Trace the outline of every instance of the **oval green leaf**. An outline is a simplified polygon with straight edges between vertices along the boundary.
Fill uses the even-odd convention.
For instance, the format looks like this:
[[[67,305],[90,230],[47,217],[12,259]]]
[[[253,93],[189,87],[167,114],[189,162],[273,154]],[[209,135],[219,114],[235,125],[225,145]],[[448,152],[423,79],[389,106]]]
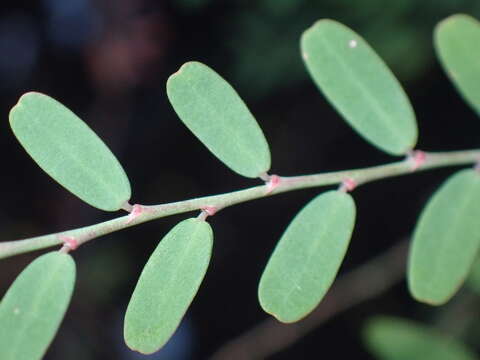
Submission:
[[[417,139],[417,126],[415,116],[410,103],[400,84],[385,64],[363,38],[347,27],[333,20],[324,19],[317,22],[302,35],[301,42],[301,48],[304,61],[315,83],[334,107],[355,130],[368,141],[385,152],[394,155],[403,155],[415,146]]]
[[[235,172],[246,177],[255,178],[269,170],[271,161],[269,147],[262,131],[252,114],[233,88],[219,75],[209,67],[199,62],[187,62],[177,72],[170,76],[167,82],[167,95],[178,116],[189,129],[218,159]]]
[[[462,343],[452,338],[443,335],[436,330],[414,322],[399,318],[393,317],[379,316],[370,320],[364,330],[364,339],[367,346],[370,351],[377,359],[386,360],[477,360],[475,354]]]
[[[150,354],[161,348],[169,339],[175,331],[198,290],[205,274],[211,257],[213,238],[211,227],[204,221],[196,219],[187,219],[176,225],[161,241],[144,267],[131,298],[126,312],[124,326],[124,335],[126,343],[131,349],[146,354]]]
[[[459,92],[471,107],[480,115],[480,64],[478,59],[480,58],[480,23],[472,17],[467,15],[459,14],[451,16],[439,23],[434,34],[434,41],[437,54],[445,71]]]
[[[40,93],[32,92],[23,95],[12,109],[10,113],[10,124],[15,135],[27,152],[41,168],[62,186],[87,203],[97,208],[108,211],[119,210],[131,195],[130,183],[123,169],[113,154],[97,135],[80,119],[72,112],[62,104],[48,96]]]
[[[264,310],[282,322],[289,323],[297,321],[309,314],[317,306],[328,290],[334,280],[345,255],[353,230],[356,211],[354,201],[349,194],[338,191],[330,191],[316,197],[301,210],[290,224],[275,248],[261,277],[258,293],[260,304]]]
[[[41,256],[28,265],[15,280],[0,303],[0,360],[19,360],[23,359],[34,360],[42,358],[55,335],[63,318],[71,298],[75,280],[75,264],[70,255],[55,251]]]
[[[431,198],[422,213],[415,230],[409,255],[408,274],[407,274],[409,289],[415,299],[433,305],[439,305],[448,301],[455,293],[463,283],[471,268],[480,247],[480,222],[477,217],[480,212],[480,174],[471,168],[459,172],[449,178]]]

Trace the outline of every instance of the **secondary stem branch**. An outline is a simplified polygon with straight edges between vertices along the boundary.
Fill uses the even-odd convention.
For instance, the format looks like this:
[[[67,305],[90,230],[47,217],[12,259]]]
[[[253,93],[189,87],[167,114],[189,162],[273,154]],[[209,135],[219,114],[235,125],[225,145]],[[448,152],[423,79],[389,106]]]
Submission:
[[[0,259],[15,255],[62,244],[68,239],[74,239],[78,246],[88,241],[113,232],[142,223],[171,215],[204,209],[215,209],[215,211],[240,203],[293,190],[337,184],[347,179],[353,180],[357,185],[380,179],[441,167],[470,164],[480,162],[480,150],[429,153],[425,153],[425,162],[419,167],[415,169],[410,158],[389,164],[365,168],[292,177],[279,177],[277,186],[272,190],[266,184],[223,194],[203,197],[171,203],[151,206],[135,205],[130,215],[123,216],[104,222],[80,228],[52,234],[20,240],[0,242]]]

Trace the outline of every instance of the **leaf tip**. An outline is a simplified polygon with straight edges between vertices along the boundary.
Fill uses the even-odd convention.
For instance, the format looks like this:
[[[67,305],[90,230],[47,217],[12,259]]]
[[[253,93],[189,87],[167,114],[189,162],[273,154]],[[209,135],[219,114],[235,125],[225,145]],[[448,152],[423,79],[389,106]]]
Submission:
[[[15,116],[14,116],[17,111],[22,107],[24,98],[30,94],[31,94],[31,92],[27,92],[20,97],[17,102],[11,109],[9,113],[9,118],[10,124],[12,124],[14,120]]]
[[[36,91],[29,91],[20,96],[19,102],[23,99],[27,97],[36,96],[48,96],[44,94]]]
[[[415,288],[415,286],[409,283],[408,285],[409,291],[413,299],[421,303],[432,306],[439,306],[443,305],[449,301],[454,294],[454,293],[450,294],[447,296],[440,297],[438,298],[434,298],[426,294],[422,294],[422,291]]]
[[[260,305],[264,312],[270,315],[276,319],[278,321],[282,323],[287,324],[293,323],[298,321],[305,317],[309,313],[299,316],[298,315],[294,317],[286,315],[284,315],[279,311],[271,309],[270,308],[269,304],[265,302],[262,295],[261,294],[261,289],[260,287],[258,296]]]
[[[48,97],[48,96],[42,93],[35,91],[30,91],[21,95],[17,102],[12,108],[12,110],[19,107],[20,106],[29,99],[33,97]]]
[[[280,314],[274,311],[269,310],[264,306],[262,304],[262,309],[268,314],[275,318],[278,321],[285,324],[293,323],[294,322],[298,320],[292,320],[286,317],[284,317]]]
[[[434,29],[434,35],[435,45],[437,45],[439,33],[443,31],[445,28],[450,26],[455,23],[455,22],[460,21],[470,22],[474,24],[478,23],[478,21],[473,17],[467,14],[462,13],[458,13],[449,16],[437,23]]]
[[[194,66],[200,66],[207,67],[204,64],[197,61],[188,61],[181,65],[179,69],[177,71],[170,75],[167,81],[167,85],[168,87],[168,82],[172,79],[179,76],[188,68]]]
[[[154,353],[159,350],[160,350],[161,347],[156,348],[158,349],[150,350],[141,350],[139,346],[131,344],[127,341],[126,337],[124,337],[125,343],[130,350],[138,353],[144,355],[149,355]]]
[[[266,312],[275,318],[278,321],[284,324],[289,324],[294,323],[301,320],[302,319],[309,314],[306,314],[299,316],[298,315],[294,317],[283,316],[280,314],[272,312]]]
[[[439,22],[439,24],[446,23],[456,20],[463,20],[472,21],[476,22],[475,18],[470,15],[463,13],[458,13],[449,16]]]

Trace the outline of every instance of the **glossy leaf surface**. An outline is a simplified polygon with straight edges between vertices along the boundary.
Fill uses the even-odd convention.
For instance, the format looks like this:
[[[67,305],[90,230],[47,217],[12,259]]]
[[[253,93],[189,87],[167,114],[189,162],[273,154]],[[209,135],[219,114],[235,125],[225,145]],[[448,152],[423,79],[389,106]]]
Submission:
[[[420,301],[435,305],[443,304],[451,298],[463,283],[475,259],[480,246],[480,222],[477,217],[480,212],[480,174],[471,168],[459,172],[449,178],[431,198],[422,213],[415,230],[409,256],[408,275],[408,285],[413,297]]]
[[[120,209],[124,203],[130,199],[131,192],[129,181],[123,169],[115,157],[98,136],[79,118],[62,104],[48,96],[33,91],[22,96],[10,112],[10,124],[15,135],[27,152],[42,169],[65,188],[87,203],[102,210],[113,211]]]
[[[263,133],[252,114],[233,88],[220,76],[208,66],[198,62],[188,62],[181,67],[179,71],[170,76],[167,83],[167,93],[171,104],[182,121],[205,146],[219,159],[232,170],[243,176],[254,178],[270,169],[270,153],[268,145]]]
[[[443,335],[435,330],[417,323],[399,318],[393,317],[377,317],[370,320],[365,329],[364,336],[366,344],[371,353],[374,354],[376,359],[385,360],[476,360],[477,358],[472,351],[467,348],[463,343]]]
[[[332,284],[345,255],[350,240],[354,225],[356,212],[354,202],[349,194],[338,191],[330,191],[316,197],[303,208],[292,221],[278,243],[268,262],[260,281],[259,290],[259,300],[263,309],[281,321],[287,323],[298,321],[312,311],[319,303]]]
[[[212,230],[207,222],[196,219],[187,219],[176,225],[161,241],[144,267],[131,298],[125,317],[124,330],[125,341],[132,350],[147,354],[155,352],[166,343],[175,331],[198,290],[207,269],[211,256],[213,237]]]
[[[415,146],[417,138],[417,128],[415,116],[410,103],[400,84],[385,64],[363,38],[347,27],[333,20],[324,19],[317,22],[303,34],[301,41],[302,54],[306,65],[314,81],[326,97],[350,125],[362,136],[368,141],[385,152],[395,155],[405,154]]]
[[[480,22],[470,16],[461,14],[452,16],[439,23],[436,29],[434,38],[437,54],[445,71],[460,93],[476,112],[480,115],[480,63],[478,59],[480,58]]]
[[[71,297],[75,280],[75,264],[70,255],[57,252],[50,252],[36,259],[25,268],[10,287],[0,303],[0,360],[32,360],[41,359],[54,337],[63,318]]]

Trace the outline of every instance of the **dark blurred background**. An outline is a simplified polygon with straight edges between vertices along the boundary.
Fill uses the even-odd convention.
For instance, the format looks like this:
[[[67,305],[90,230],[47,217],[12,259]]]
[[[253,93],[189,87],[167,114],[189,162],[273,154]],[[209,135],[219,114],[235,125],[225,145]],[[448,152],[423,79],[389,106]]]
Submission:
[[[272,173],[288,176],[369,166],[396,160],[368,145],[345,124],[311,82],[299,56],[299,37],[316,19],[328,17],[341,21],[363,35],[387,62],[406,89],[416,110],[420,133],[418,148],[429,151],[452,150],[479,147],[479,119],[462,101],[438,66],[431,40],[435,24],[452,13],[464,12],[480,18],[479,0],[399,0],[388,2],[377,0],[348,1],[330,0],[230,0],[67,0],[3,1],[0,8],[0,147],[3,163],[0,182],[4,204],[0,209],[0,240],[11,240],[65,230],[109,219],[119,214],[104,213],[86,205],[55,183],[32,162],[13,136],[8,124],[8,113],[22,93],[31,90],[41,91],[61,101],[85,120],[106,142],[125,167],[133,187],[132,203],[155,204],[220,193],[255,185],[260,181],[238,177],[213,157],[178,120],[166,97],[165,82],[185,61],[198,60],[214,68],[237,89],[263,128],[272,150]],[[210,219],[216,237],[212,262],[201,288],[173,341],[151,359],[207,359],[224,344],[268,317],[259,307],[256,287],[267,258],[290,220],[307,201],[324,189],[311,189],[284,194],[228,208]],[[162,219],[94,240],[72,253],[78,264],[78,279],[71,307],[45,359],[140,359],[144,357],[129,351],[122,340],[123,314],[143,264],[162,236],[177,222],[195,213]],[[410,235],[420,210],[428,196],[454,170],[449,168],[371,183],[354,191],[358,212],[357,228],[340,274],[348,272]],[[440,311],[412,301],[403,282],[383,295],[337,315],[294,344],[268,357],[272,359],[371,358],[361,342],[361,328],[369,317],[378,313],[404,316],[422,322],[434,322]],[[20,271],[42,251],[0,261],[0,291],[2,295]]]

